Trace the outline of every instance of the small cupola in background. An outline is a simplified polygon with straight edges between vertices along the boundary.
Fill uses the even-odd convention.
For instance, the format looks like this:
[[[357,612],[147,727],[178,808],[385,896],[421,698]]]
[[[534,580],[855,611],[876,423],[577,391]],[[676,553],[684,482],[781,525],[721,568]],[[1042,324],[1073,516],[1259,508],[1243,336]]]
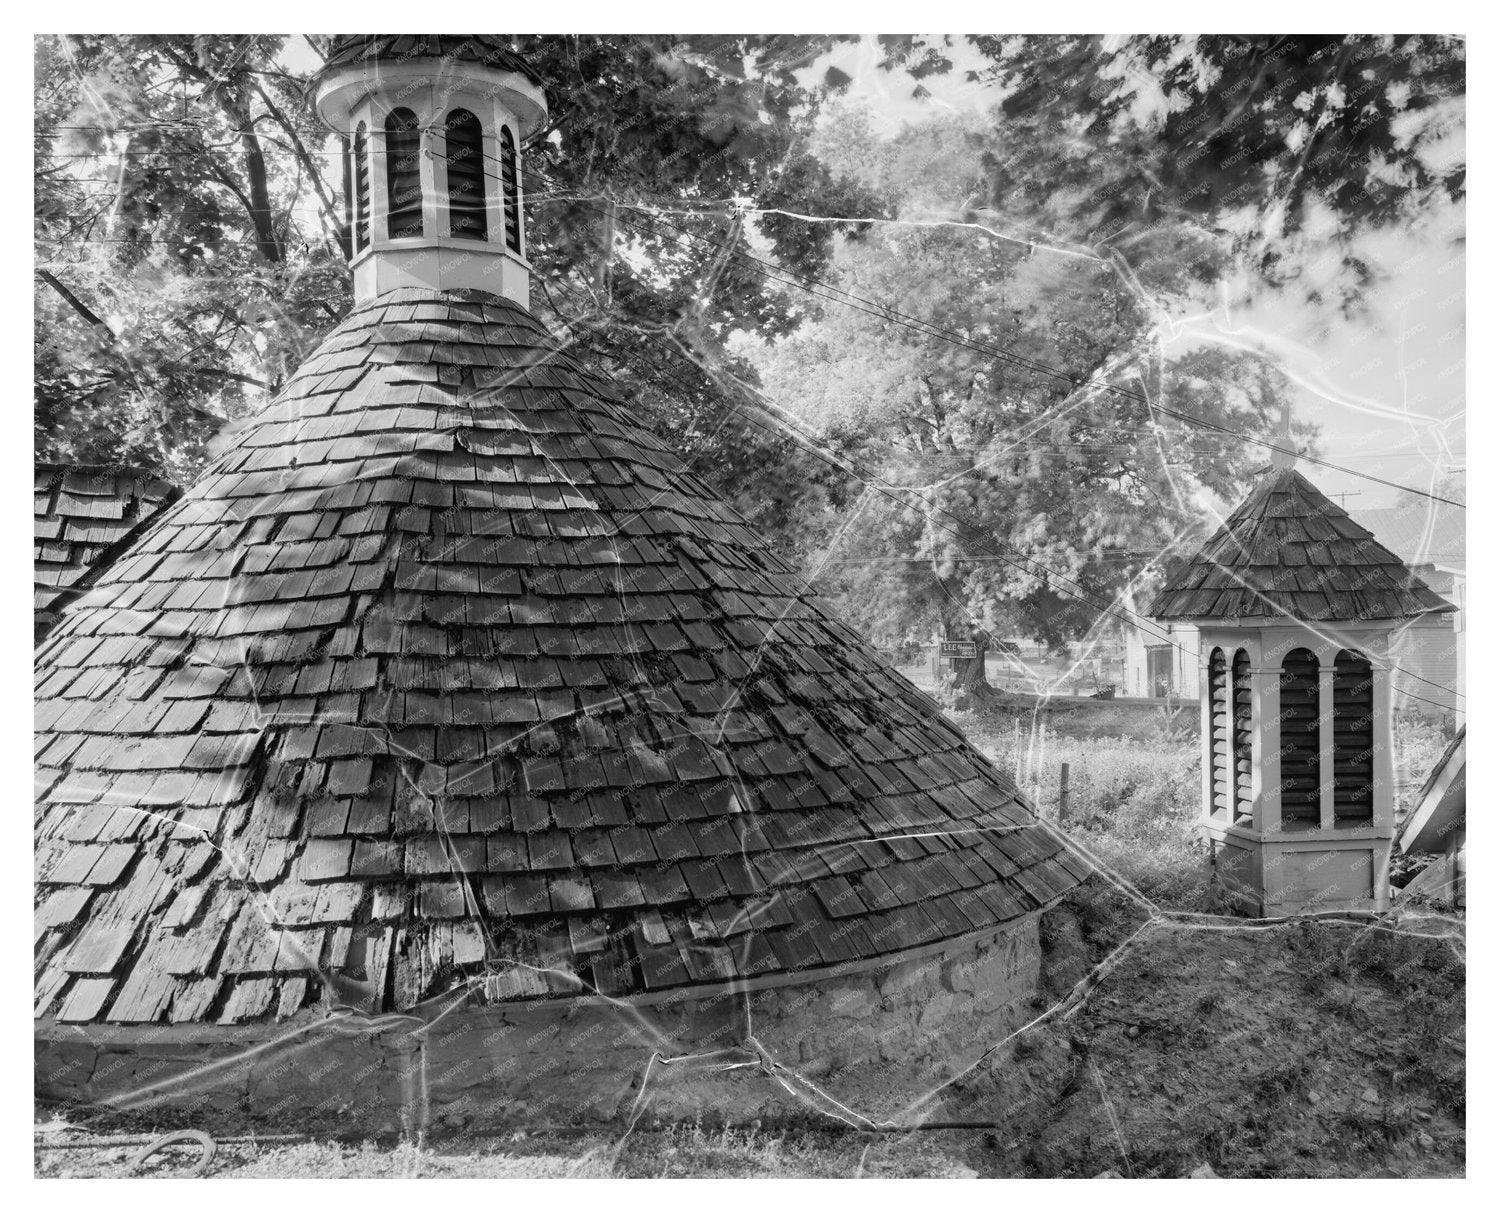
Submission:
[[[337,38],[315,83],[315,106],[320,119],[342,137],[346,149],[345,198],[356,303],[402,288],[482,289],[529,307],[529,264],[526,258],[519,146],[547,117],[540,77],[497,37],[482,35],[356,35]]]
[[[1299,472],[1287,438],[1256,486],[1196,555],[1171,575],[1147,613],[1159,620],[1190,623],[1199,628],[1203,830],[1215,851],[1218,880],[1232,899],[1255,914],[1277,915],[1326,910],[1385,910],[1389,899],[1387,871],[1395,828],[1391,641],[1411,619],[1454,609]]]

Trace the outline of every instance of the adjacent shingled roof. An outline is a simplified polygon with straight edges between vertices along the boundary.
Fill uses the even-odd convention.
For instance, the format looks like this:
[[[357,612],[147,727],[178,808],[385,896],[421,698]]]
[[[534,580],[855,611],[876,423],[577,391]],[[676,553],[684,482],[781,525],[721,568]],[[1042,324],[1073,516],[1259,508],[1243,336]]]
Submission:
[[[148,472],[127,468],[43,463],[35,466],[34,559],[34,623],[38,640],[55,621],[57,600],[69,589],[86,584],[88,575],[121,551],[127,541],[181,493],[178,488]]]
[[[1461,726],[1441,757],[1433,767],[1413,803],[1410,812],[1397,829],[1397,842],[1404,853],[1441,853],[1448,849],[1454,831],[1464,827],[1466,812],[1466,728]]]
[[[540,87],[544,82],[537,72],[499,36],[467,34],[461,35],[387,35],[359,34],[337,36],[331,45],[327,59],[319,74],[326,74],[336,69],[378,58],[396,61],[420,57],[443,58],[461,62],[475,62],[522,74]]]
[[[1407,566],[1293,468],[1265,471],[1255,488],[1191,560],[1171,572],[1147,613],[1159,619],[1182,620],[1280,618],[1325,622],[1407,617],[1455,608],[1430,590]]]
[[[355,310],[178,504],[68,612],[38,655],[38,1011],[65,1021],[234,1021],[290,1014],[316,998],[401,1010],[460,982],[493,1001],[580,991],[577,980],[612,996],[884,957],[999,925],[1054,901],[1086,872],[931,700],[885,666],[751,526],[636,421],[616,390],[559,350],[525,309],[485,293],[398,290]]]

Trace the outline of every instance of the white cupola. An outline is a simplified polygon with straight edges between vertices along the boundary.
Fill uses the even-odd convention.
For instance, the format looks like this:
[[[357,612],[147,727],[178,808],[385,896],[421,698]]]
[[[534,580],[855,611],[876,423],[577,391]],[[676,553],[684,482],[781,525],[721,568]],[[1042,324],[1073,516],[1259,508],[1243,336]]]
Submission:
[[[344,185],[355,298],[358,304],[400,288],[482,289],[529,307],[529,278],[519,153],[520,142],[546,120],[546,102],[537,75],[497,37],[482,35],[356,35],[337,38],[314,85],[316,113],[342,138],[346,149]]]
[[[1199,633],[1203,810],[1201,825],[1213,851],[1217,878],[1230,897],[1253,913],[1272,916],[1327,910],[1384,911],[1389,901],[1388,867],[1395,822],[1392,692],[1393,640],[1413,619],[1454,610],[1398,558],[1298,472],[1287,438],[1254,488],[1196,555],[1172,573],[1148,612],[1158,620],[1192,624]]]

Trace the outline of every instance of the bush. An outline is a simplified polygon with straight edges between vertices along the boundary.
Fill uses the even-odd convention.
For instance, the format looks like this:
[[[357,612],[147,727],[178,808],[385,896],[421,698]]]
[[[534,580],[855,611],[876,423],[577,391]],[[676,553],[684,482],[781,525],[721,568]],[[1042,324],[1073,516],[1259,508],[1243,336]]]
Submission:
[[[1197,739],[1169,735],[1165,730],[1147,741],[1137,737],[1097,737],[1084,740],[1044,728],[1029,732],[1022,726],[1008,733],[984,729],[983,748],[1004,769],[1013,773],[1044,819],[1057,822],[1061,806],[1061,765],[1069,765],[1068,803],[1063,824],[1067,832],[1118,875],[1124,877],[1149,898],[1167,907],[1196,909],[1205,884],[1207,851],[1198,829],[1201,787]],[[965,720],[972,737],[981,731]]]

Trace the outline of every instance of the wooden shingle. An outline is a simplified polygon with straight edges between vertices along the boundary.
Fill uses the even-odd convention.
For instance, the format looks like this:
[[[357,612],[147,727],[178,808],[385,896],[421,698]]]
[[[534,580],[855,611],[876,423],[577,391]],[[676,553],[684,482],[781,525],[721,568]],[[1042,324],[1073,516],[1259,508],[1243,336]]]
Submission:
[[[1005,922],[1063,893],[1081,878],[1003,775],[808,591],[797,570],[636,418],[614,387],[585,368],[518,305],[480,293],[403,289],[354,310],[273,402],[66,610],[37,655],[39,932],[37,1004],[79,1020],[280,1019],[352,994],[326,989],[328,973],[345,973],[369,1012],[405,1011],[465,975],[490,999],[565,997],[593,986],[615,994],[865,960]],[[54,501],[65,491],[90,528],[107,527],[120,484],[40,476],[38,544],[68,541]],[[1349,542],[1336,519],[1308,542]],[[545,946],[553,975],[526,970]]]
[[[1192,558],[1169,572],[1164,585],[1145,613],[1157,619],[1190,621],[1287,618],[1311,622],[1399,619],[1456,608],[1433,592],[1396,556],[1292,467],[1265,470],[1258,484]]]

